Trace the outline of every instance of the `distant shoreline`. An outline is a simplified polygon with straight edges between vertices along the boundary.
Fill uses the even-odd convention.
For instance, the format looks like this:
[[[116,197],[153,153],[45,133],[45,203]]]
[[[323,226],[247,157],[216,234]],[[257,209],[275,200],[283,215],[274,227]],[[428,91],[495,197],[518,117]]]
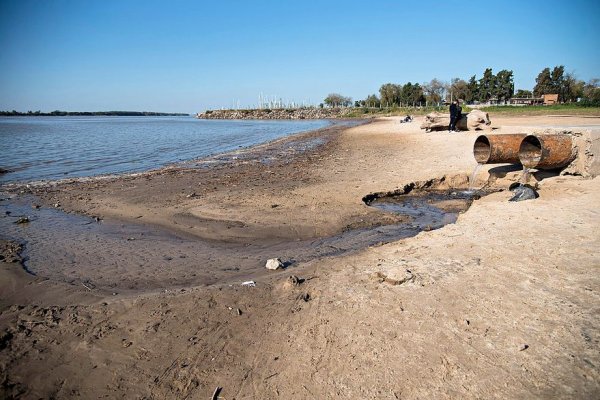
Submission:
[[[12,110],[14,111],[0,111],[0,116],[72,116],[191,116],[187,113],[172,113],[137,111],[106,111],[84,112],[53,111],[48,113],[36,111],[37,112],[19,112]]]

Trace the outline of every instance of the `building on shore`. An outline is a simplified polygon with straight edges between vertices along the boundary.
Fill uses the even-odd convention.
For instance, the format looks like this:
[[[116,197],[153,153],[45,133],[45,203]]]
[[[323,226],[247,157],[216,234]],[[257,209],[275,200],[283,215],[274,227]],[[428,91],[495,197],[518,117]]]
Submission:
[[[544,104],[544,101],[542,97],[536,98],[538,97],[514,97],[510,99],[509,100],[509,104],[512,105],[540,105]]]
[[[511,105],[523,105],[521,106],[530,105],[551,105],[558,104],[558,94],[545,94],[540,97],[513,97],[507,102]]]
[[[543,95],[542,96],[544,105],[551,105],[558,104],[559,101],[558,100],[559,95],[557,94],[545,94]]]

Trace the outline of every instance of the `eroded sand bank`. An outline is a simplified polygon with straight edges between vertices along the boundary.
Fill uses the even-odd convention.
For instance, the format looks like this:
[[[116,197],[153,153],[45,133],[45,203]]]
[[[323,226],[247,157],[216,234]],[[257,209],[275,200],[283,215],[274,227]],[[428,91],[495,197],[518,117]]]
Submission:
[[[446,177],[446,185],[464,185],[475,165],[471,152],[477,133],[425,133],[418,129],[419,121],[405,125],[391,118],[341,131],[328,131],[325,145],[307,152],[285,152],[285,145],[274,151],[281,156],[265,162],[240,159],[208,168],[169,170],[127,178],[71,184],[41,191],[43,203],[104,218],[103,223],[134,224],[175,235],[192,258],[206,251],[205,239],[218,240],[220,258],[230,249],[234,271],[211,272],[211,265],[182,264],[169,273],[169,263],[180,254],[161,251],[161,241],[146,240],[145,245],[172,260],[123,263],[116,253],[109,258],[98,247],[99,268],[117,262],[101,274],[85,265],[54,266],[55,275],[31,277],[13,263],[1,263],[2,301],[0,355],[2,394],[35,397],[209,398],[218,385],[224,398],[591,398],[599,396],[600,258],[597,251],[600,243],[598,205],[600,180],[568,176],[549,177],[540,181],[540,199],[509,204],[510,192],[494,193],[475,202],[455,223],[411,238],[342,255],[319,256],[296,262],[285,271],[264,272],[264,257],[284,257],[293,242],[311,243],[341,232],[393,223],[402,217],[381,213],[363,203],[365,194],[395,190],[409,183]],[[556,120],[492,118],[494,125],[508,131],[524,125],[554,125]],[[121,280],[145,282],[132,292],[111,293],[110,282]],[[518,172],[507,171],[492,179],[498,187],[518,178]],[[566,125],[600,124],[600,119],[570,118]],[[175,279],[172,285],[161,291],[152,276]],[[244,287],[239,284],[245,278],[255,279],[257,287]],[[142,242],[142,238],[122,235],[122,243]],[[292,274],[305,280],[298,285],[287,281]],[[477,179],[487,181],[487,166]],[[89,291],[81,282],[98,285]],[[243,262],[245,245],[251,257]]]

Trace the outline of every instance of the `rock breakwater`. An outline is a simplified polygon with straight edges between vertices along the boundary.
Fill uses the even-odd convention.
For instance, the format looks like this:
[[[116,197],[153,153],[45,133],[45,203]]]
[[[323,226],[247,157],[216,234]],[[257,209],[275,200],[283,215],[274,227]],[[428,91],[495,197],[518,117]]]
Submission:
[[[269,119],[316,119],[339,118],[343,118],[348,116],[352,110],[351,108],[298,108],[296,109],[253,109],[231,110],[208,110],[202,113],[197,113],[196,118],[203,119],[260,119],[264,120]]]

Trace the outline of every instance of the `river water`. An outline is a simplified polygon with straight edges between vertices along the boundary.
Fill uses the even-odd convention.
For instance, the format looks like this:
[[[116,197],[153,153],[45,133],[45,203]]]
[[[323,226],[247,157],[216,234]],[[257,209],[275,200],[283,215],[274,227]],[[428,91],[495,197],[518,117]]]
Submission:
[[[319,129],[328,126],[331,122],[322,120],[282,121],[261,121],[201,120],[191,117],[0,117],[0,168],[11,171],[0,175],[0,183],[36,181],[143,171],[182,161],[195,159],[254,145],[304,131]]]

